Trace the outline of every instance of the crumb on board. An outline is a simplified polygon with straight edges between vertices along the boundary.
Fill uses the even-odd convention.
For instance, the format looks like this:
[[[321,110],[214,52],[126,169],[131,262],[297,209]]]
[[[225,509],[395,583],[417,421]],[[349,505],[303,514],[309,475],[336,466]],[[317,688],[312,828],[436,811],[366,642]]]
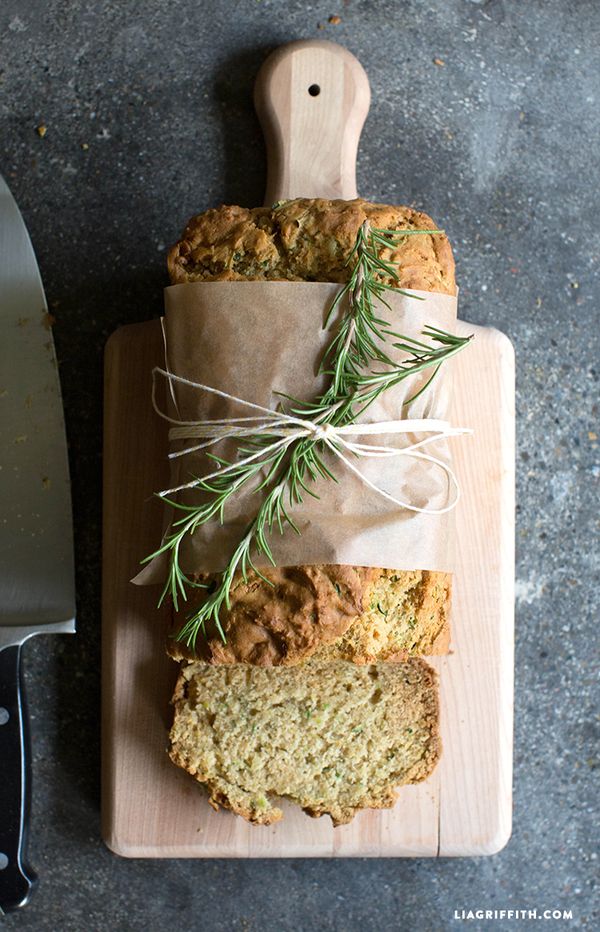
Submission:
[[[445,62],[444,60],[438,57],[437,57],[433,59],[433,63],[437,66],[440,67],[444,67],[446,63]]]
[[[47,134],[47,126],[43,124],[41,124],[36,127],[36,131],[39,137],[42,138]]]
[[[328,22],[332,25],[339,25],[342,21],[341,17],[338,15],[331,15],[328,20]]]

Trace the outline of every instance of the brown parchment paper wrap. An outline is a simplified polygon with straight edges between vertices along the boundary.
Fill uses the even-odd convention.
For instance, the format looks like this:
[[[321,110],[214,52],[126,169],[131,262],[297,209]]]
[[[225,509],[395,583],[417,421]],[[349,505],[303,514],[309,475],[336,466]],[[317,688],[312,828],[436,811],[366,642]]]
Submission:
[[[326,377],[318,375],[319,361],[334,332],[322,330],[327,311],[340,286],[336,284],[285,282],[205,282],[174,285],[165,289],[166,368],[172,373],[274,409],[281,403],[277,391],[311,401],[326,388]],[[303,505],[289,510],[302,534],[298,537],[288,525],[283,536],[275,529],[269,539],[277,565],[344,564],[406,570],[453,571],[453,512],[443,515],[422,514],[399,508],[367,487],[334,454],[324,454],[339,483],[320,479],[311,486],[320,498],[305,495]],[[446,474],[436,465],[406,457],[361,458],[352,460],[371,481],[397,497],[422,507],[439,508],[447,504],[450,491]],[[179,557],[185,573],[222,571],[256,511],[260,499],[250,491],[236,496],[226,510],[226,524],[208,523],[186,539]],[[368,423],[409,417],[449,419],[453,359],[443,363],[435,380],[422,396],[405,408],[404,404],[432,374],[430,369],[383,393],[361,419]],[[381,315],[397,332],[419,338],[426,323],[453,332],[456,319],[456,298],[442,294],[414,291],[422,300],[387,292],[391,311],[381,305]],[[247,416],[255,413],[241,405],[174,383],[175,404],[166,390],[168,414],[184,421]],[[215,466],[200,452],[172,460],[170,488],[212,471]],[[134,580],[138,584],[164,581],[167,563],[164,557],[153,560]],[[371,436],[365,442],[383,445],[408,445],[424,435],[403,434]],[[424,450],[449,463],[448,443],[444,440],[429,444]],[[235,457],[235,442],[225,441],[210,449],[228,459]],[[187,489],[178,500],[197,503],[202,493]],[[181,449],[199,441],[176,441],[171,448]],[[392,357],[404,358],[387,343],[386,351]],[[256,556],[256,565],[267,565],[267,558]],[[157,429],[168,430],[169,424],[157,422]],[[168,522],[174,510],[168,506]]]

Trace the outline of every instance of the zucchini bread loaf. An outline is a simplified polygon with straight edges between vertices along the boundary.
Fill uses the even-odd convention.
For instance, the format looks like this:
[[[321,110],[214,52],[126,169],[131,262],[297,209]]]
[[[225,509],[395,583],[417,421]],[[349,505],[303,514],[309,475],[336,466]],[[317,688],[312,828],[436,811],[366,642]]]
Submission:
[[[168,651],[174,659],[200,659],[217,664],[244,663],[263,666],[292,665],[312,656],[330,660],[343,659],[361,663],[448,652],[451,575],[442,572],[388,570],[353,566],[318,565],[265,569],[272,586],[255,574],[236,579],[231,595],[231,605],[221,618],[226,644],[213,629],[197,641],[195,651],[170,637]],[[390,230],[435,230],[431,217],[406,207],[395,207],[355,200],[295,199],[278,203],[272,208],[220,207],[191,218],[180,241],[168,253],[168,268],[172,284],[201,281],[277,280],[346,282],[350,269],[346,263],[361,225],[367,218],[373,227]],[[456,291],[453,254],[445,234],[426,234],[399,239],[395,247],[382,252],[382,257],[397,269],[397,277],[387,283],[400,287],[454,295]],[[174,617],[174,631],[181,629],[183,619]]]
[[[360,808],[391,808],[395,801],[395,787],[425,780],[437,763],[441,748],[438,729],[438,703],[435,672],[422,660],[359,666],[344,661],[328,662],[312,660],[294,667],[274,669],[243,666],[215,666],[199,662],[182,665],[173,700],[175,712],[170,751],[171,759],[207,786],[214,809],[222,805],[254,823],[269,824],[281,819],[282,813],[275,803],[282,796],[296,802],[311,816],[330,815],[334,825],[349,822]]]

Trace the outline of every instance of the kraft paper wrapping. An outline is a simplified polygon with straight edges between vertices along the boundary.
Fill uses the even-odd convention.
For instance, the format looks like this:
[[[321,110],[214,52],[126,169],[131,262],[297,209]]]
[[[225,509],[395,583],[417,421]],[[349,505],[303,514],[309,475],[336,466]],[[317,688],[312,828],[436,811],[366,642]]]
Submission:
[[[205,384],[251,402],[275,409],[282,401],[277,391],[304,400],[314,400],[327,386],[327,378],[317,373],[321,357],[333,334],[333,322],[323,330],[326,313],[340,285],[324,283],[266,282],[206,282],[175,285],[165,289],[165,368],[176,375]],[[332,454],[324,454],[339,482],[320,479],[310,486],[320,498],[305,495],[303,504],[289,510],[302,534],[298,537],[288,525],[283,536],[275,528],[269,539],[277,565],[334,563],[402,569],[453,571],[453,512],[433,516],[398,508],[369,488]],[[421,507],[438,508],[446,506],[450,492],[447,475],[436,465],[406,457],[355,459],[356,465],[373,482],[393,495]],[[207,523],[185,540],[179,561],[185,573],[222,571],[256,510],[259,498],[250,491],[236,496],[226,510],[226,523]],[[407,407],[403,404],[432,376],[430,368],[382,394],[361,419],[369,423],[409,417],[449,419],[453,359],[443,363],[436,378],[423,395]],[[440,294],[414,291],[422,300],[387,292],[390,309],[380,305],[380,315],[399,333],[419,338],[426,324],[453,332],[456,315],[456,298]],[[168,415],[186,421],[246,416],[257,413],[227,400],[176,383],[165,392]],[[215,465],[200,452],[172,460],[170,488],[212,471]],[[133,581],[140,584],[164,581],[167,563],[164,557],[153,560]],[[423,435],[369,436],[368,443],[409,445]],[[448,440],[428,444],[425,451],[449,463]],[[227,459],[235,458],[236,442],[227,440],[210,449]],[[199,502],[202,492],[187,490],[178,494],[180,502]],[[173,450],[193,445],[197,440],[173,442]],[[386,343],[387,355],[406,358]],[[256,556],[256,565],[268,565],[266,557]],[[169,505],[166,523],[174,516]],[[156,428],[169,430],[165,421]]]

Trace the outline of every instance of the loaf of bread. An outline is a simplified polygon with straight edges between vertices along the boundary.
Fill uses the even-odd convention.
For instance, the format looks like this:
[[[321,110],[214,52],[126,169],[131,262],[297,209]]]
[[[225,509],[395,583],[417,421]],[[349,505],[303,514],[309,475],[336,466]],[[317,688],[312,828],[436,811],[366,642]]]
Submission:
[[[433,770],[441,751],[438,727],[438,704],[435,672],[422,660],[361,666],[341,661],[312,660],[294,667],[274,669],[238,665],[218,666],[198,662],[182,665],[173,701],[176,710],[170,737],[170,757],[207,787],[214,809],[222,805],[254,823],[271,824],[282,817],[277,798],[293,800],[312,816],[329,814],[335,826],[350,821],[360,808],[391,808],[395,801],[395,787],[424,780]]]
[[[448,652],[451,575],[439,572],[386,570],[352,566],[316,565],[265,569],[272,586],[251,572],[246,581],[238,576],[232,589],[230,609],[222,613],[221,623],[226,635],[225,645],[214,630],[207,630],[207,638],[199,637],[194,650],[171,637],[168,648],[173,659],[202,659],[216,664],[241,662],[263,666],[292,665],[313,656],[363,663]],[[220,207],[191,218],[180,241],[168,253],[168,268],[172,284],[201,281],[276,280],[346,282],[350,271],[347,261],[361,225],[367,218],[373,227],[390,230],[433,230],[436,226],[429,216],[406,207],[396,207],[355,200],[295,199],[278,203],[272,208]],[[402,238],[381,256],[397,270],[397,277],[387,283],[400,287],[455,295],[454,258],[445,234],[423,235]],[[182,618],[174,617],[175,632],[182,627]],[[185,615],[194,607],[192,601],[185,606]]]

